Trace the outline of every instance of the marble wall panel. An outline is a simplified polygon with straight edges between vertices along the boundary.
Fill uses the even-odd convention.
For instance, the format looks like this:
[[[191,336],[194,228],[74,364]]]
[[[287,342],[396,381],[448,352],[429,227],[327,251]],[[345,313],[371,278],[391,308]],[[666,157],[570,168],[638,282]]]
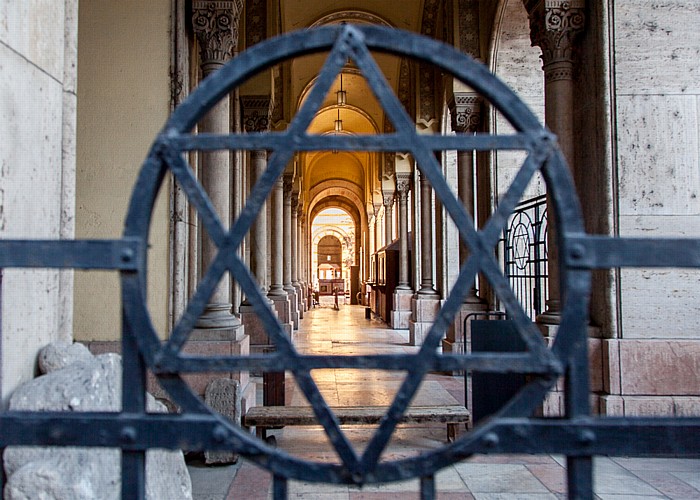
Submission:
[[[15,51],[28,61],[37,66],[60,82],[63,78],[64,62],[63,56],[64,46],[64,13],[65,5],[63,1],[47,0],[0,0],[0,41]]]
[[[63,95],[61,84],[13,49],[0,43],[0,93],[3,97],[0,101],[0,233],[2,238],[58,238],[61,216],[62,119]],[[57,271],[5,269],[3,277],[2,324],[2,360],[0,393],[4,401],[19,384],[32,378],[34,374],[36,354],[40,347],[55,339],[59,318],[59,280]]]
[[[650,2],[646,0],[615,0],[614,5],[614,19],[615,75],[618,94],[700,93],[700,29],[700,10],[697,0],[668,0],[661,2]]]
[[[697,103],[695,96],[619,96],[617,102],[619,186],[619,205],[620,215],[651,215],[700,214],[700,173],[698,154],[700,150]]]
[[[659,396],[664,395],[695,396],[700,395],[700,341],[673,341],[651,340],[638,341],[632,340],[621,340],[619,344],[619,351],[621,390],[621,395],[644,395]]]

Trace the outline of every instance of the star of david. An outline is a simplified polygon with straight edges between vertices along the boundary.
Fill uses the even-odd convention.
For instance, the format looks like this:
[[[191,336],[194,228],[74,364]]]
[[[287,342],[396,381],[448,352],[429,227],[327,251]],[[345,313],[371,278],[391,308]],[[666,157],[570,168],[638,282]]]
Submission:
[[[380,462],[380,457],[426,374],[433,370],[487,369],[492,362],[476,355],[439,355],[436,350],[448,326],[452,323],[477,274],[481,273],[490,283],[517,324],[528,351],[501,362],[515,370],[549,376],[552,382],[563,370],[559,358],[544,345],[540,334],[522,309],[492,253],[505,224],[532,176],[550,160],[558,158],[554,140],[538,125],[528,132],[506,137],[491,136],[492,140],[483,144],[472,136],[440,136],[420,135],[371,55],[366,39],[373,29],[345,26],[332,28],[334,41],[316,82],[297,114],[284,132],[217,135],[187,133],[203,113],[257,68],[295,54],[281,46],[271,53],[260,53],[255,47],[237,57],[217,74],[207,80],[176,111],[154,146],[143,171],[159,172],[160,179],[169,169],[197,212],[204,228],[218,249],[186,310],[163,345],[154,333],[139,335],[138,342],[148,363],[166,389],[185,408],[201,412],[210,411],[186,388],[178,372],[257,369],[291,372],[329,438],[342,465],[314,464],[315,472],[359,484],[375,479],[381,470],[386,478],[397,474],[391,463]],[[297,150],[332,150],[400,151],[411,155],[458,228],[460,239],[471,251],[460,270],[459,276],[417,354],[385,356],[301,356],[287,336],[237,251],[274,185]],[[220,358],[193,358],[181,351],[218,282],[227,271],[238,282],[263,324],[277,351],[271,354]],[[354,449],[312,377],[311,369],[334,368],[396,369],[407,374],[392,403],[362,455]],[[445,180],[434,152],[446,149],[497,149],[501,144],[510,149],[526,148],[530,154],[486,225],[479,232]],[[252,189],[241,214],[227,231],[221,224],[214,207],[182,155],[184,150],[261,149],[270,151],[267,169]],[[383,135],[319,137],[306,132],[340,70],[349,60],[355,63],[392,123],[395,132]],[[402,466],[419,476],[437,468],[441,462],[467,456],[481,434],[474,433],[423,457],[402,462]],[[284,471],[291,458],[227,424],[227,428],[251,457],[265,456],[265,466],[274,471]],[[530,415],[552,384],[530,384],[499,415]],[[464,79],[488,75],[481,66],[460,54]],[[509,97],[515,105],[519,101],[503,87],[482,85],[483,92],[497,98]],[[145,310],[126,310],[130,324],[150,324]],[[125,294],[144,298],[139,286],[126,284]],[[393,47],[388,43],[386,50],[408,53],[407,47]],[[478,88],[478,80],[468,82]],[[328,36],[328,29],[317,31]],[[127,221],[127,235],[132,231]]]

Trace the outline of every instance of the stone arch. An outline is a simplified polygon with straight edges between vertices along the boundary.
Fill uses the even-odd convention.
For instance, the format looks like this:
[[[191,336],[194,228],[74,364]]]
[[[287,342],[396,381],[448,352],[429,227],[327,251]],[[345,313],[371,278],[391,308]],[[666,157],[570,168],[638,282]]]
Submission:
[[[491,71],[516,92],[542,122],[544,122],[544,76],[541,69],[540,48],[531,46],[530,27],[527,12],[522,0],[499,0],[494,21],[488,63]],[[494,194],[496,198],[507,189],[522,163],[525,153],[500,151],[492,155],[492,169],[491,176]],[[507,134],[513,131],[512,127],[502,115],[493,112],[490,118],[489,131],[495,134]],[[546,191],[543,179],[538,175],[528,187],[525,198],[536,196]]]

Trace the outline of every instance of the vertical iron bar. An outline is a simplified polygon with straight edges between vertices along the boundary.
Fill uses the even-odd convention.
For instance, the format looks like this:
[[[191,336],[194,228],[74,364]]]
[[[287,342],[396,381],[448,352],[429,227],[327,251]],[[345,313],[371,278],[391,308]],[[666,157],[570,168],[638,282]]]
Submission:
[[[122,412],[146,416],[146,365],[138,349],[136,334],[129,323],[124,310],[131,304],[122,304]],[[127,451],[122,449],[121,459],[122,473],[122,482],[121,491],[122,499],[141,500],[145,499],[145,451]],[[133,426],[124,426],[121,431],[121,437],[124,444],[131,444],[136,442],[139,438],[137,431]],[[136,275],[131,273],[122,273],[122,280],[131,279],[138,279]]]
[[[593,462],[592,457],[567,457],[567,487],[569,499],[582,500],[588,500],[593,499]]]
[[[420,496],[421,500],[435,500],[435,479],[433,475],[428,476],[424,476],[420,478]]]
[[[122,450],[121,455],[121,500],[145,500],[145,452],[141,451],[130,451]]]
[[[288,496],[288,486],[286,478],[275,474],[273,477],[273,494],[272,496],[273,500],[287,500]]]

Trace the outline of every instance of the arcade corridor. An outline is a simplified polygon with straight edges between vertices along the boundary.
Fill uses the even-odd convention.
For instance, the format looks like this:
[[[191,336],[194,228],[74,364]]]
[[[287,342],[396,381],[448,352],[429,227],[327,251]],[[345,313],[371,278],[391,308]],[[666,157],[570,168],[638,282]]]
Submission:
[[[438,499],[465,499],[540,500],[565,498],[566,482],[563,458],[544,455],[485,455],[451,466],[436,475]],[[381,320],[365,320],[363,306],[341,306],[338,312],[329,305],[309,310],[294,337],[294,345],[304,354],[368,354],[414,352],[419,348],[408,344],[408,332],[389,329]],[[619,458],[596,457],[595,491],[598,499],[681,499],[700,498],[700,460]],[[337,406],[370,405],[388,405],[402,377],[398,372],[329,369],[313,372],[314,378],[329,404]],[[271,474],[246,462],[222,468],[190,466],[195,500],[222,498],[228,489],[227,499],[266,500],[271,497]],[[367,486],[361,490],[343,485],[314,484],[290,481],[289,498],[344,500],[417,498],[418,479],[406,482]],[[293,455],[316,461],[338,461],[320,426],[298,426],[273,431],[279,447]],[[400,426],[383,458],[395,460],[441,445],[445,437],[444,424],[427,424],[423,426]],[[426,379],[413,403],[419,405],[452,404],[463,401],[462,378],[435,374]],[[373,431],[371,426],[344,426],[344,430],[354,445],[361,449]],[[287,375],[287,405],[306,405],[303,395],[294,387],[293,378]]]

